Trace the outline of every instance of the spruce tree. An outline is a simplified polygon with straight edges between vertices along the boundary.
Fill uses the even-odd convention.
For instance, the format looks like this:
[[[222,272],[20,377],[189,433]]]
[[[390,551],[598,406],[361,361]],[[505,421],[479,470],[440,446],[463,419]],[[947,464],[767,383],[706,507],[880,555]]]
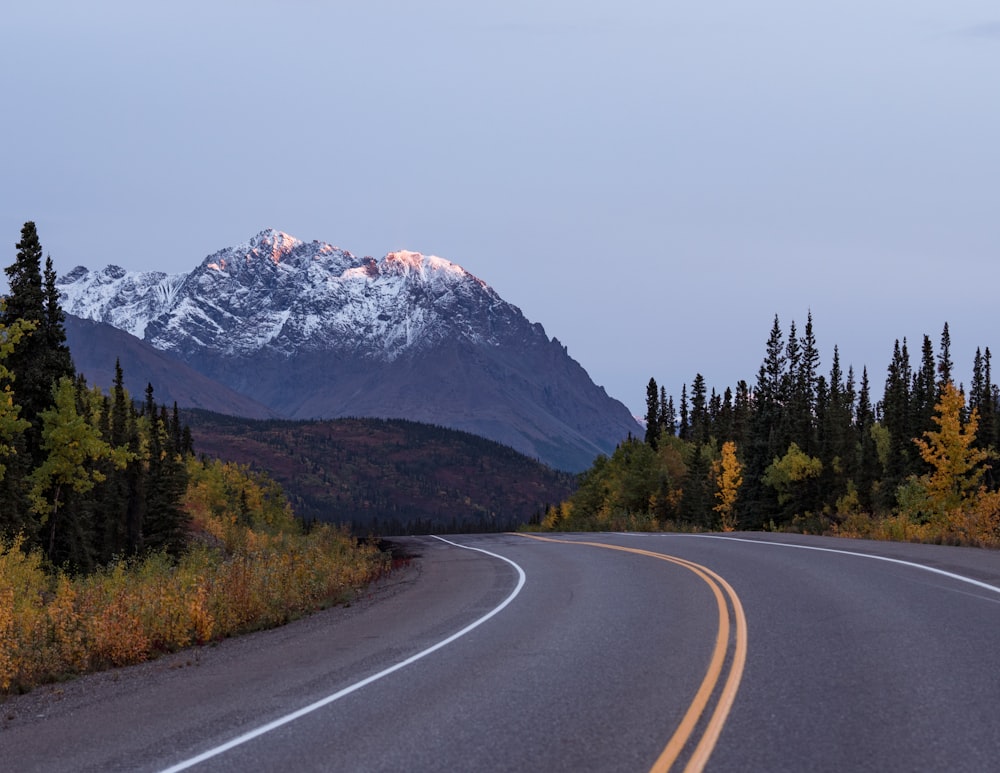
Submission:
[[[682,384],[680,408],[680,415],[678,432],[678,436],[684,440],[690,440],[690,433],[689,408],[687,390],[687,384]]]
[[[169,555],[178,556],[186,543],[189,520],[181,507],[181,502],[187,483],[187,469],[181,450],[175,446],[175,433],[164,405],[158,412],[153,396],[153,387],[148,383],[145,398],[144,411],[148,424],[148,461],[146,481],[146,502],[142,538],[144,547],[153,550],[165,550]]]
[[[0,323],[9,326],[17,320],[24,320],[35,327],[9,357],[8,367],[14,372],[16,382],[15,401],[21,408],[21,417],[31,423],[25,435],[26,448],[33,467],[42,463],[40,414],[54,404],[53,389],[60,378],[74,378],[75,372],[65,342],[64,316],[59,304],[51,260],[47,259],[44,282],[41,265],[42,249],[34,222],[29,221],[23,225],[15,262],[5,269],[10,290],[5,307],[0,314]]]
[[[783,392],[786,371],[785,346],[778,316],[776,315],[767,341],[765,359],[758,372],[757,381],[750,405],[751,410],[743,449],[744,465],[744,482],[737,504],[740,523],[748,528],[760,528],[778,513],[777,499],[774,489],[762,483],[765,471],[774,458],[782,456],[787,449],[780,427],[782,422]]]
[[[697,373],[692,384],[690,421],[690,439],[699,446],[707,443],[709,438],[710,418],[707,397],[707,389],[705,380],[702,374]]]
[[[668,398],[665,387],[661,386],[660,391],[658,425],[661,433],[666,432],[669,436],[673,436],[676,432],[676,416],[672,396]]]
[[[859,390],[855,418],[857,453],[857,471],[855,482],[861,507],[867,511],[871,511],[875,505],[874,498],[875,481],[881,477],[877,447],[872,432],[875,422],[875,415],[871,404],[869,379],[866,366],[864,366]]]
[[[646,409],[646,419],[645,442],[656,450],[660,431],[659,424],[659,390],[655,378],[651,377],[647,385]]]
[[[939,357],[938,364],[938,390],[939,394],[944,385],[953,382],[953,364],[950,352],[950,336],[948,323],[945,321],[941,336]]]
[[[803,336],[800,341],[800,352],[798,368],[795,378],[794,436],[797,436],[800,447],[808,453],[814,455],[816,442],[816,407],[820,357],[814,332],[811,310],[807,316],[807,321]]]
[[[914,470],[914,454],[912,450],[911,389],[911,373],[905,337],[902,344],[896,339],[892,360],[888,369],[882,405],[882,423],[889,435],[889,442],[883,482],[881,504],[887,509],[895,505],[896,489]]]
[[[936,381],[936,367],[933,347],[930,337],[925,334],[923,338],[920,367],[913,376],[913,385],[911,393],[911,418],[910,431],[913,437],[921,436],[923,432],[933,428],[934,408],[938,400],[938,389]]]
[[[749,386],[746,380],[741,380],[737,383],[733,407],[733,419],[731,437],[737,444],[738,449],[746,446],[748,429],[752,410],[752,399]]]

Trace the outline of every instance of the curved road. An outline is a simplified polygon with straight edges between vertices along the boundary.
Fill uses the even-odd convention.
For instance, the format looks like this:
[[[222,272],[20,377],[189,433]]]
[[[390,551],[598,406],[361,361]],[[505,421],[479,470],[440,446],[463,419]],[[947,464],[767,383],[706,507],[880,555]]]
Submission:
[[[760,534],[723,536],[590,534],[550,536],[486,535],[407,539],[414,566],[358,605],[329,611],[280,629],[20,696],[0,706],[0,770],[188,770],[629,771],[701,769],[726,771],[995,770],[1000,746],[1000,554],[980,550]]]

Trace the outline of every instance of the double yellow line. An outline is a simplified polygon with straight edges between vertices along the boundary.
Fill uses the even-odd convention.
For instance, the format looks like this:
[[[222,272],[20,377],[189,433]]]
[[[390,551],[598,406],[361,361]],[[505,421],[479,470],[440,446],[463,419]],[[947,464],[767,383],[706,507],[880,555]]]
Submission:
[[[705,566],[673,556],[645,550],[598,542],[557,539],[526,534],[521,536],[543,541],[589,546],[642,555],[682,566],[700,577],[712,590],[718,609],[718,633],[708,669],[695,696],[670,740],[651,769],[650,773],[663,773],[671,769],[691,740],[713,697],[717,694],[713,709],[704,724],[700,739],[689,757],[684,771],[693,773],[703,770],[716,744],[734,701],[744,669],[747,652],[747,627],[745,615],[739,599],[732,587],[720,576]],[[728,671],[721,690],[716,692],[728,664]],[[728,658],[731,638],[733,644],[732,658]]]

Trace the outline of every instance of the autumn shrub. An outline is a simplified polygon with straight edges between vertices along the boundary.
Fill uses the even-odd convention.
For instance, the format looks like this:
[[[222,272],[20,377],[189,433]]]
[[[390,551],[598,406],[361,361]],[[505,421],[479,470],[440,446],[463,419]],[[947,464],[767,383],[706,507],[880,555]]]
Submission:
[[[138,663],[170,651],[248,631],[277,625],[328,605],[348,600],[354,592],[389,569],[389,559],[374,546],[360,544],[345,530],[322,524],[305,534],[275,484],[266,477],[235,465],[190,461],[192,473],[185,506],[192,520],[193,538],[187,551],[176,560],[163,551],[115,561],[87,575],[75,575],[47,566],[39,549],[27,550],[21,538],[0,543],[0,694],[26,690],[37,684],[103,668]]]

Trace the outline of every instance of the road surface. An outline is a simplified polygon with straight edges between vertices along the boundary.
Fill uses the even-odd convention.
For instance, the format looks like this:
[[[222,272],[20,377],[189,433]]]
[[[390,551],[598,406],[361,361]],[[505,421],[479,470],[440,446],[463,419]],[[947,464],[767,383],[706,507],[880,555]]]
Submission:
[[[348,609],[334,609],[278,629],[36,691],[0,705],[0,771],[69,771],[287,771],[635,771],[699,769],[725,771],[996,770],[1000,748],[1000,554],[981,550],[760,534],[728,535],[582,535],[469,535],[405,539],[415,557],[412,567]]]

